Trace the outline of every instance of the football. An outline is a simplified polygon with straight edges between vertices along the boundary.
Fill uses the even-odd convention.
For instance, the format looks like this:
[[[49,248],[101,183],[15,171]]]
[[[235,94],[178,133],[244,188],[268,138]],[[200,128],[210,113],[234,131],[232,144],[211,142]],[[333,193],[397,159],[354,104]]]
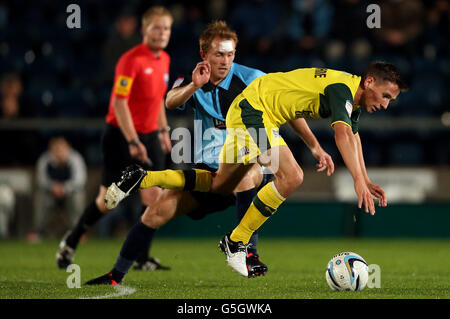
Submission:
[[[364,289],[368,281],[368,266],[365,260],[358,254],[351,252],[343,252],[334,256],[329,262],[325,274],[326,280],[330,288],[337,291],[350,290],[355,291]]]

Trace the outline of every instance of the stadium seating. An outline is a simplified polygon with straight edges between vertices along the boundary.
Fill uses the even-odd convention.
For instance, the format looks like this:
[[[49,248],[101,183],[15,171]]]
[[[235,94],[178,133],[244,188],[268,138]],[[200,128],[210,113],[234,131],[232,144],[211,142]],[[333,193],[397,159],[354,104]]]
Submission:
[[[17,72],[23,80],[24,95],[38,117],[87,117],[102,118],[107,111],[112,81],[104,78],[102,47],[114,26],[114,19],[124,6],[135,8],[138,16],[149,4],[138,0],[129,1],[117,0],[101,2],[84,0],[76,2],[82,9],[82,29],[68,29],[66,25],[66,7],[68,3],[45,0],[35,3],[21,0],[6,3],[2,7],[6,15],[0,16],[0,73]],[[294,12],[305,8],[296,7],[297,1],[289,5],[283,2],[257,3],[230,1],[223,16],[240,35],[236,62],[258,68],[266,72],[285,71],[300,67],[320,66],[346,70],[361,75],[369,60],[384,59],[396,64],[408,77],[411,87],[410,91],[401,95],[396,102],[392,103],[389,112],[381,112],[373,117],[380,119],[399,118],[404,116],[421,118],[439,118],[448,108],[450,97],[447,84],[450,80],[450,61],[447,54],[449,49],[445,44],[448,35],[437,32],[432,27],[425,28],[420,49],[408,55],[399,54],[394,51],[377,52],[375,47],[370,48],[371,56],[356,58],[346,51],[344,55],[329,56],[325,53],[335,34],[330,25],[321,29],[319,46],[307,52],[298,47],[299,23],[305,19],[306,12],[301,12],[301,19],[282,20]],[[171,81],[181,74],[190,73],[193,67],[200,59],[198,52],[198,35],[211,18],[201,2],[187,3],[174,1],[162,2],[168,6],[177,5],[183,7],[182,15],[176,17],[173,27],[171,41],[167,49],[172,58]],[[420,164],[427,158],[428,163],[443,163],[448,157],[448,150],[439,149],[424,156],[423,151],[417,148],[412,141],[397,141],[392,144],[390,139],[377,136],[377,132],[365,129],[371,141],[367,147],[368,162],[375,165],[391,160],[398,164]],[[253,44],[255,39],[262,36],[261,29],[256,29],[251,25],[245,12],[255,13],[254,18],[272,16],[272,20],[265,19],[263,26],[270,31],[270,39],[275,45],[266,52],[260,52]],[[330,2],[320,10],[327,13],[316,18],[333,17],[333,10],[339,13],[339,3]],[[431,140],[424,140],[425,144],[445,140],[447,133],[438,131]],[[170,117],[184,117],[186,113],[169,112]],[[366,31],[369,44],[373,39]],[[383,154],[382,148],[390,150]]]

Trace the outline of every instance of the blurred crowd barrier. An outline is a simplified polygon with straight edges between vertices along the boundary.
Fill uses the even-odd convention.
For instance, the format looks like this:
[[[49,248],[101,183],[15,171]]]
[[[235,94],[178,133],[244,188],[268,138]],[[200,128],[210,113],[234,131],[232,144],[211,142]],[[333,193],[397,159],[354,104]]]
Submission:
[[[426,208],[435,205],[441,205],[440,212],[450,212],[450,168],[427,168],[419,167],[379,169],[369,167],[368,171],[372,181],[381,185],[385,189],[390,209],[395,211],[395,207],[413,207],[417,212],[422,211],[425,215],[430,213]],[[7,231],[1,237],[24,237],[31,230],[33,217],[33,207],[32,200],[35,193],[35,173],[33,167],[12,168],[0,168],[0,220]],[[317,173],[312,167],[304,168],[304,184],[289,197],[286,212],[292,211],[293,207],[298,207],[299,214],[314,214],[315,209],[323,210],[319,206],[327,203],[332,206],[340,207],[338,211],[343,207],[348,207],[352,211],[357,211],[357,201],[355,196],[351,179],[346,170],[339,167],[333,176],[328,177],[323,173]],[[98,191],[97,186],[100,182],[100,168],[90,167],[88,171],[88,180],[86,189],[87,199],[93,199]],[[49,237],[58,238],[63,235],[66,229],[61,226],[66,214],[56,212],[51,218],[49,233]],[[209,220],[213,223],[220,221],[226,223],[235,222],[230,216],[235,216],[225,213],[214,214],[214,219],[205,218],[207,224]],[[384,212],[385,208],[377,208],[380,215]],[[302,205],[307,203],[308,211],[303,210]],[[98,229],[94,228],[91,233],[94,237]],[[285,210],[280,214],[286,216]],[[326,224],[333,221],[323,221]],[[311,208],[318,204],[318,208]],[[197,228],[197,224],[192,226]]]

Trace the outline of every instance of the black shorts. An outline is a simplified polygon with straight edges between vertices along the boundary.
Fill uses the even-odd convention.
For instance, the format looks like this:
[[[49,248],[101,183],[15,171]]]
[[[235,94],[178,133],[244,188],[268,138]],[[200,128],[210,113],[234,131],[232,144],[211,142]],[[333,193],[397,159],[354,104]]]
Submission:
[[[192,212],[187,214],[190,218],[194,220],[198,220],[203,219],[207,215],[224,210],[231,206],[235,206],[236,197],[232,194],[228,194],[226,195],[208,192],[189,191],[192,195],[199,204],[199,208]],[[204,164],[195,164],[194,168],[202,169],[210,171],[215,173],[216,170]]]
[[[107,124],[102,137],[101,146],[103,158],[102,177],[101,185],[108,187],[114,182],[120,179],[122,171],[128,166],[134,163],[141,165],[145,170],[161,170],[165,169],[165,155],[161,147],[158,137],[158,130],[147,134],[139,134],[139,139],[146,147],[148,156],[154,165],[150,167],[136,160],[131,157],[129,151],[129,146],[119,127]]]

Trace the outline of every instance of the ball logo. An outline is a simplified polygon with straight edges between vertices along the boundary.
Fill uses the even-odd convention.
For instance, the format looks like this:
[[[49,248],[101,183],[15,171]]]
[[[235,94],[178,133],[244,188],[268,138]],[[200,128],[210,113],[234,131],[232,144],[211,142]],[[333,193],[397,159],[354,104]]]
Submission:
[[[341,264],[341,260],[337,260],[336,263],[336,265],[340,265]]]
[[[123,86],[127,86],[127,80],[126,79],[122,79],[120,82],[120,85]]]

